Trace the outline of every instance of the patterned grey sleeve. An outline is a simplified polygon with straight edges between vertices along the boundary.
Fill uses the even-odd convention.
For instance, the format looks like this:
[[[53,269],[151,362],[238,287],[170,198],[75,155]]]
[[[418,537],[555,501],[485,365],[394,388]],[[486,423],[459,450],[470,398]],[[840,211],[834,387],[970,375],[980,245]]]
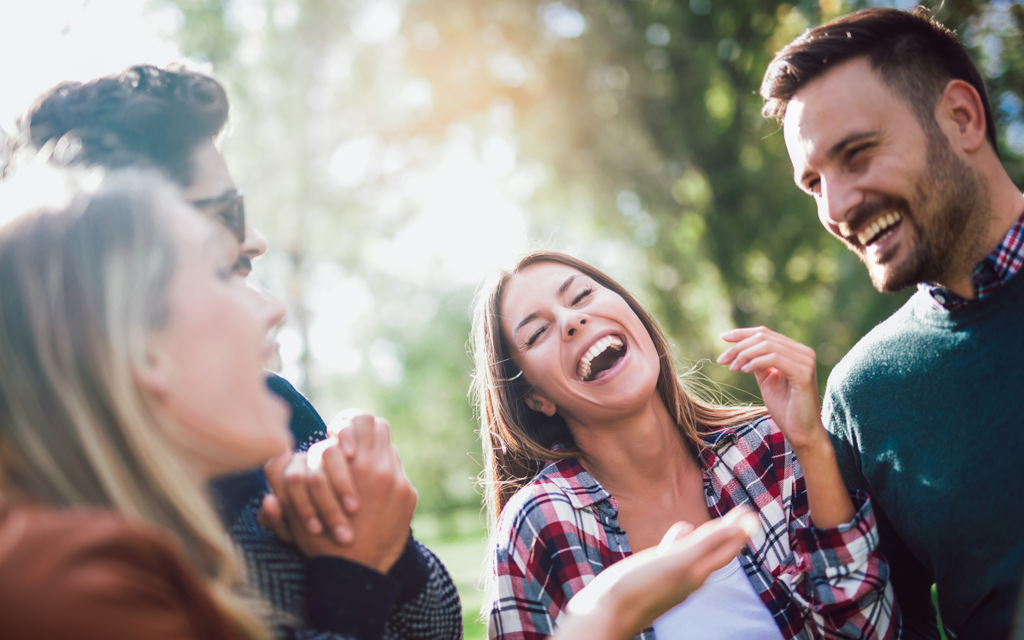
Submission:
[[[384,640],[461,640],[463,633],[463,625],[461,601],[451,576],[441,561],[426,547],[417,540],[412,541],[428,568],[429,577],[425,588],[408,602],[396,605],[393,609],[385,628]]]

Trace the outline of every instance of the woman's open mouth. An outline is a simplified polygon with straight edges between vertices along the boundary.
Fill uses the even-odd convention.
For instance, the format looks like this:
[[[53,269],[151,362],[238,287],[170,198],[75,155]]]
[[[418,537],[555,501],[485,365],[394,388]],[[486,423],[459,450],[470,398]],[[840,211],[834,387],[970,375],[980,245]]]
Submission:
[[[586,382],[593,381],[601,377],[606,372],[615,366],[626,354],[626,346],[623,338],[615,335],[608,335],[600,339],[585,352],[578,363],[576,372],[579,378]]]

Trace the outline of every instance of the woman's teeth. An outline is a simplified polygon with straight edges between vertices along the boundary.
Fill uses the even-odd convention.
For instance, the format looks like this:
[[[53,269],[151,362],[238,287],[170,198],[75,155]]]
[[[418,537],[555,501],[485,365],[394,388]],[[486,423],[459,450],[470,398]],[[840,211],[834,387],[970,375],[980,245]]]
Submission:
[[[610,335],[601,339],[597,342],[584,354],[579,363],[577,373],[581,379],[586,380],[591,375],[591,364],[594,358],[604,352],[607,348],[611,347],[618,351],[623,348],[623,343],[617,336]]]
[[[892,212],[878,218],[874,221],[866,228],[857,234],[857,238],[861,245],[866,247],[873,242],[890,227],[894,225],[901,220],[903,216],[900,212]]]

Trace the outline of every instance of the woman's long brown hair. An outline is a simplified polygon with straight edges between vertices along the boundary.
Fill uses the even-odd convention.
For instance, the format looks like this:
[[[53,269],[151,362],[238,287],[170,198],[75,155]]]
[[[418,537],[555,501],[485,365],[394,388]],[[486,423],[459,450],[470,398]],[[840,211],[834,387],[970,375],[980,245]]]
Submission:
[[[496,279],[479,294],[475,310],[472,333],[475,370],[471,391],[480,416],[485,466],[485,500],[492,528],[501,511],[515,492],[530,482],[548,461],[578,457],[580,453],[564,420],[558,414],[549,417],[526,406],[525,398],[531,387],[512,360],[512,352],[502,334],[501,319],[502,294],[509,280],[530,265],[545,262],[559,263],[577,270],[622,297],[647,329],[660,358],[660,373],[656,389],[685,439],[698,449],[704,446],[700,435],[762,416],[767,411],[761,406],[725,406],[704,400],[685,387],[677,372],[667,338],[656,321],[628,291],[606,274],[585,262],[563,253],[543,251],[532,253],[520,259],[512,269],[499,273]],[[556,443],[561,445],[557,451],[552,448]]]

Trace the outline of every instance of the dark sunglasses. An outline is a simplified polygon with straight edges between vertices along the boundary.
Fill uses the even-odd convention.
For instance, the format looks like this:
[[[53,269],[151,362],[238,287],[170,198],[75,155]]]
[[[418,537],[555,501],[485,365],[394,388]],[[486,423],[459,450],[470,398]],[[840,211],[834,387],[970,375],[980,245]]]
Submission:
[[[243,196],[241,191],[235,190],[226,192],[219,196],[213,198],[189,201],[191,205],[197,209],[206,210],[218,207],[215,215],[230,230],[241,244],[245,239],[245,216]]]

